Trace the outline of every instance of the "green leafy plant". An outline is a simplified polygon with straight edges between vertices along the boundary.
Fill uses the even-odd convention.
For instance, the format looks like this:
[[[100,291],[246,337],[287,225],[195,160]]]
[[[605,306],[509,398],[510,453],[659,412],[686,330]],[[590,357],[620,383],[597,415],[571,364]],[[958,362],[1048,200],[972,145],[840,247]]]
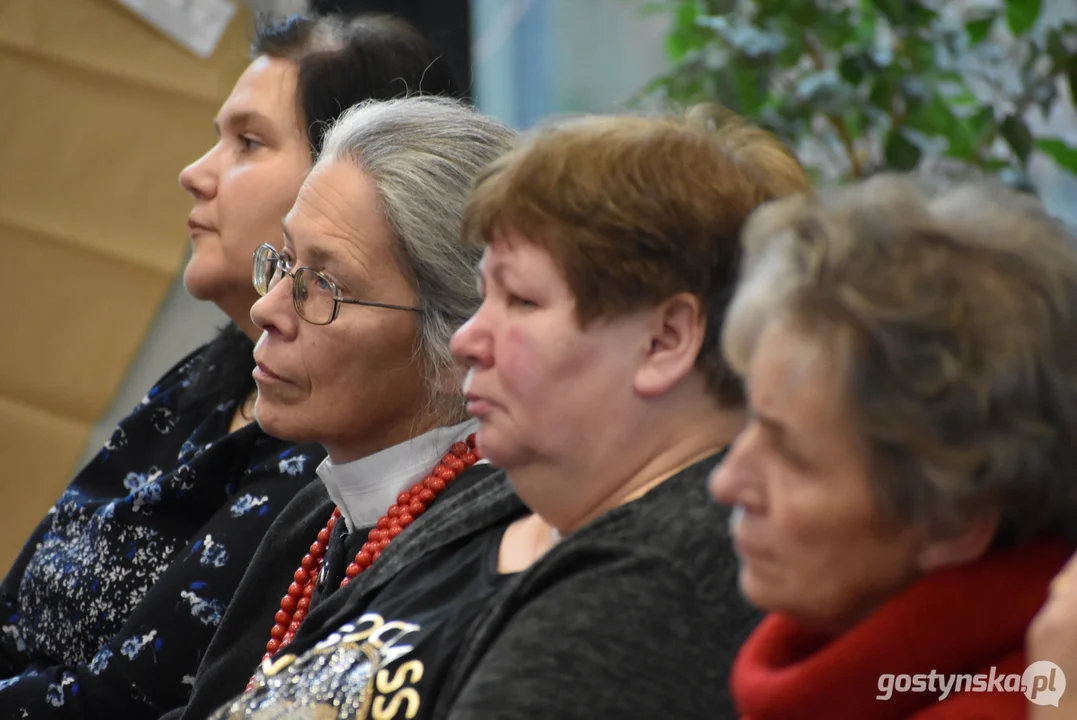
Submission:
[[[714,99],[787,138],[814,172],[830,179],[854,179],[882,169],[911,170],[931,157],[1006,175],[1020,183],[1034,148],[1043,151],[1068,171],[1077,173],[1077,148],[1058,138],[1035,138],[1026,121],[1031,111],[1047,114],[1062,97],[1059,86],[1067,83],[1072,97],[1077,98],[1077,23],[1046,23],[1042,17],[1040,0],[675,0],[643,4],[643,11],[672,13],[666,48],[673,68],[641,91],[679,105]]]

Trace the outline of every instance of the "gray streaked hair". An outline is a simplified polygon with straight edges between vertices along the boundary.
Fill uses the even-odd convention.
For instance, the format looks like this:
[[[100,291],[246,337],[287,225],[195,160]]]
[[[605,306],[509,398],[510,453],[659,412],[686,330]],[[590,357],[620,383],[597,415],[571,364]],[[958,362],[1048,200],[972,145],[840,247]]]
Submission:
[[[876,466],[872,479],[881,510],[892,519],[919,524],[942,537],[985,512],[1000,511],[1002,520],[996,542],[1002,544],[1049,532],[1075,533],[1077,515],[1077,345],[1077,242],[1037,199],[989,181],[958,185],[929,198],[907,177],[881,175],[857,186],[775,202],[756,211],[743,233],[746,257],[740,282],[726,319],[722,346],[731,365],[743,374],[756,349],[762,327],[776,319],[790,320],[833,352],[862,437],[869,443]]]
[[[346,111],[327,133],[317,166],[343,161],[354,164],[371,178],[380,197],[388,226],[398,240],[397,251],[402,270],[413,280],[421,301],[418,351],[426,363],[429,394],[440,406],[431,408],[444,422],[464,419],[463,401],[457,396],[445,397],[444,391],[457,368],[449,347],[453,333],[476,312],[481,302],[475,271],[483,250],[461,243],[461,222],[474,177],[509,147],[515,132],[457,100],[431,96],[418,96],[386,101],[368,101]]]

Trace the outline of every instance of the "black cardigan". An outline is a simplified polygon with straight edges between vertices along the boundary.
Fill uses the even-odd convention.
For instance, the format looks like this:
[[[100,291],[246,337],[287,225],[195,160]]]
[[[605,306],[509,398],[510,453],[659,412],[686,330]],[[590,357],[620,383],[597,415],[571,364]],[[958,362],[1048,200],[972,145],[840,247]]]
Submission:
[[[274,622],[274,616],[300,562],[335,508],[322,482],[316,481],[303,488],[280,514],[266,533],[247,570],[199,667],[187,706],[170,711],[164,718],[205,718],[216,708],[241,692],[261,661]],[[338,522],[328,544],[324,572],[312,598],[311,614],[337,591],[348,564],[365,541],[369,527],[347,534],[344,522]],[[495,472],[493,466],[482,464],[470,468],[446,489],[433,507],[437,507],[473,484]],[[360,578],[374,573],[373,567]],[[386,561],[384,555],[376,566]]]

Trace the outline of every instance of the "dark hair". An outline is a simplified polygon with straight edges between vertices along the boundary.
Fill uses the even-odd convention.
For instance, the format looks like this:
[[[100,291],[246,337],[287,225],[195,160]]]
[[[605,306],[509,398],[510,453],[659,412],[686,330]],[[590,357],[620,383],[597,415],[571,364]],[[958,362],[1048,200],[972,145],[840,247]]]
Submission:
[[[252,57],[263,55],[288,59],[298,66],[297,113],[314,152],[320,152],[324,133],[347,108],[366,100],[384,100],[415,94],[459,96],[458,85],[448,64],[437,47],[412,25],[400,18],[378,14],[363,14],[348,18],[342,15],[322,16],[296,15],[281,21],[258,24],[252,47]]]
[[[314,157],[320,152],[326,131],[348,108],[367,100],[387,100],[414,94],[460,96],[460,88],[438,47],[407,21],[383,14],[361,14],[348,17],[341,15],[318,16],[297,15],[275,20],[258,20],[251,49],[251,57],[266,56],[287,59],[298,66],[296,97],[297,122],[307,136]],[[203,354],[203,367],[187,396],[192,404],[206,410],[220,402],[220,392],[235,388],[235,399],[243,399],[253,388],[253,342],[237,325],[228,322]]]

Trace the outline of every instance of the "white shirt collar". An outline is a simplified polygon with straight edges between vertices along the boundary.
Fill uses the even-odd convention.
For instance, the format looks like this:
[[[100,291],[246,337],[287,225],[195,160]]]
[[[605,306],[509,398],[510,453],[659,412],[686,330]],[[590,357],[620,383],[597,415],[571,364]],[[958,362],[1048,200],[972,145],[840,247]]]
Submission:
[[[437,428],[424,434],[360,459],[337,466],[327,458],[318,466],[317,474],[326,487],[329,495],[339,508],[349,531],[372,526],[396,500],[398,495],[430,473],[454,442],[461,441],[478,429],[479,423],[475,418],[454,426]]]

